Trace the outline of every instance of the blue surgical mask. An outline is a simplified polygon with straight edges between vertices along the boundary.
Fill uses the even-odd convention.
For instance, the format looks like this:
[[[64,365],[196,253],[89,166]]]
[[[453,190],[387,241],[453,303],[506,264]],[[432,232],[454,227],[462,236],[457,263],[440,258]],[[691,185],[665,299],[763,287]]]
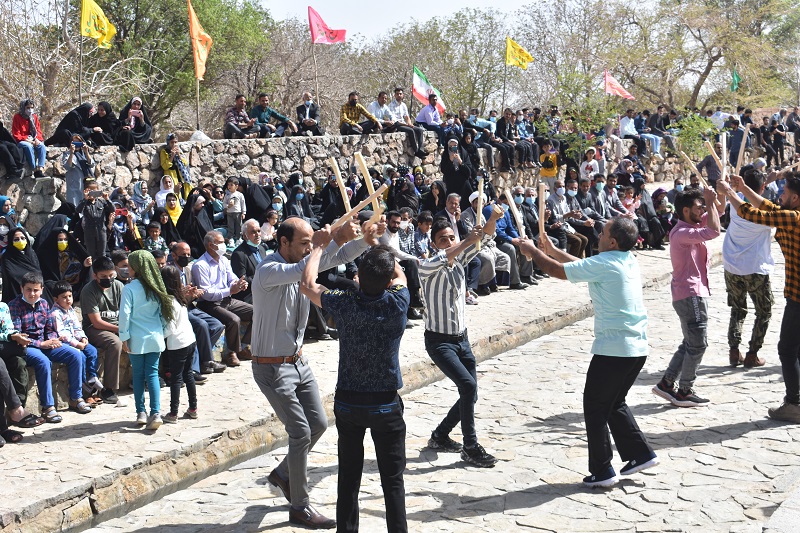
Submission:
[[[509,205],[507,204],[499,204],[501,205],[504,212],[507,212],[509,209]]]
[[[563,196],[565,192],[565,188],[564,187],[560,187],[556,189],[556,192],[558,196]]]
[[[534,198],[532,197],[525,197],[524,200],[525,204],[530,205],[528,206],[533,206],[534,202]]]
[[[521,196],[514,196],[514,200],[515,204],[520,205],[523,203],[524,198]]]
[[[494,117],[494,116],[489,118],[490,122],[496,122],[498,118]]]
[[[675,190],[678,192],[682,192],[684,189],[684,185],[682,184],[678,184],[675,186]]]
[[[297,201],[301,201],[304,197],[305,196],[304,193],[299,193],[296,195],[296,199]]]
[[[602,192],[604,190],[605,184],[606,183],[598,182],[596,184],[595,182],[595,187],[598,192]]]
[[[276,186],[276,187],[278,190],[282,190],[284,188],[282,184],[280,183],[279,182]]]
[[[577,195],[577,191],[575,190],[566,190],[567,194],[571,197],[575,197]]]
[[[312,100],[305,100],[305,104],[306,106],[310,106],[312,102]]]
[[[477,118],[477,116],[475,115],[470,115],[469,117],[469,121],[472,122],[474,122]]]

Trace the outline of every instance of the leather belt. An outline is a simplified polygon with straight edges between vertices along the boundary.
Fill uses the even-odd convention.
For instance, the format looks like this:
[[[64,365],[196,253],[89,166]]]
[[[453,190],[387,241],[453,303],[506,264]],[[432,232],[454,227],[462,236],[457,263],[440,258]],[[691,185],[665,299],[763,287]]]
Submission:
[[[298,353],[292,356],[280,357],[265,357],[253,356],[252,359],[253,363],[258,364],[293,364],[300,360],[302,356],[302,348]]]

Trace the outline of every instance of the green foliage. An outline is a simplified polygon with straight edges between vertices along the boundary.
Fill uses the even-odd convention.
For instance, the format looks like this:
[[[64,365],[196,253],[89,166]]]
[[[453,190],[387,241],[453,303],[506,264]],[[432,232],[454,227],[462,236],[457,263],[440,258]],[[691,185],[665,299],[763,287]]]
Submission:
[[[704,145],[705,139],[715,135],[720,132],[709,119],[690,113],[683,117],[679,124],[680,131],[677,136],[679,145],[681,149],[694,160],[699,160],[705,157],[708,151]]]

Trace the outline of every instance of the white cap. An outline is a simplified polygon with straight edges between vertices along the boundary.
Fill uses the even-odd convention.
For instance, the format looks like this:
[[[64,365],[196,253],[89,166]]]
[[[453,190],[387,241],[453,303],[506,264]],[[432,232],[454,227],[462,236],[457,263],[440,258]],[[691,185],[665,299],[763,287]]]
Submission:
[[[478,198],[479,191],[475,191],[470,194],[469,199],[470,204]],[[487,200],[486,193],[482,193],[484,204]]]
[[[767,163],[765,159],[766,158],[760,157],[756,159],[755,159],[753,163],[753,168],[757,170],[766,167]]]

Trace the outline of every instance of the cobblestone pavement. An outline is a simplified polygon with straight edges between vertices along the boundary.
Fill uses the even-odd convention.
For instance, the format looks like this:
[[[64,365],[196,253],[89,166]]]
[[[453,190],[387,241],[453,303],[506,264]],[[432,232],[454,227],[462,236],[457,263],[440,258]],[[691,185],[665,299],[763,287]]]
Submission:
[[[408,428],[406,486],[409,529],[416,532],[610,531],[758,532],[800,479],[797,456],[800,427],[767,420],[766,408],[781,401],[783,390],[776,350],[777,333],[782,315],[783,258],[776,253],[778,264],[772,283],[777,302],[762,356],[768,360],[764,368],[748,370],[728,368],[726,334],[728,317],[721,266],[714,269],[711,277],[710,342],[696,385],[698,392],[712,400],[710,408],[676,409],[650,393],[679,341],[679,326],[671,304],[668,286],[646,293],[652,353],[629,397],[630,406],[661,460],[659,467],[626,478],[612,490],[590,490],[578,486],[587,469],[587,452],[581,407],[584,376],[589,360],[593,319],[586,319],[480,364],[477,425],[480,442],[501,460],[495,468],[487,470],[464,466],[457,454],[439,454],[425,448],[428,435],[456,399],[456,389],[447,379],[404,396]],[[158,531],[166,533],[272,531],[302,531],[289,526],[286,502],[266,482],[266,476],[286,451],[282,448],[207,479],[89,531],[98,532]],[[322,513],[334,516],[336,493],[336,429],[331,427],[310,456],[311,499]],[[366,438],[366,461],[361,494],[361,531],[385,531],[382,496],[372,444]],[[622,464],[617,456],[614,463],[618,471]]]

